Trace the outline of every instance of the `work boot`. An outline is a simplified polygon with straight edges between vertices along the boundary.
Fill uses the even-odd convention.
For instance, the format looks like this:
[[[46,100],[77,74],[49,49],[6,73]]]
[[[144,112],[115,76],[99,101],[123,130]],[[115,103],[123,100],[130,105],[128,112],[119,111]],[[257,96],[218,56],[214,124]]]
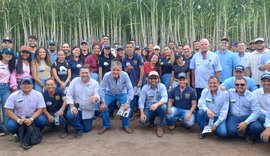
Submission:
[[[164,133],[163,131],[163,127],[158,126],[157,129],[157,135],[158,137],[162,137]]]

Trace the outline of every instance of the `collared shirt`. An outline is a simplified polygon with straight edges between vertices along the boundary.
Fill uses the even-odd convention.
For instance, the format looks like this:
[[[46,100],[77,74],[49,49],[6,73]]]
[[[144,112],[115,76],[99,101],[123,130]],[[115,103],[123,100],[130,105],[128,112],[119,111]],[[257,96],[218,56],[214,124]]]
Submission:
[[[72,104],[79,103],[79,110],[83,111],[82,112],[82,118],[85,119],[93,118],[94,117],[94,113],[97,103],[92,103],[89,98],[92,96],[94,96],[98,98],[98,102],[100,99],[100,95],[99,97],[98,91],[99,85],[97,81],[91,78],[89,82],[85,84],[82,82],[81,77],[77,77],[72,80],[68,88],[66,99],[66,103],[68,104]]]
[[[49,91],[45,91],[43,94],[44,100],[45,100],[46,108],[49,113],[55,113],[60,110],[64,101],[63,102],[63,97],[67,97],[66,96],[62,89],[56,88],[55,92],[52,98],[51,96],[50,96],[48,92]]]
[[[140,93],[139,102],[138,101],[139,107],[140,108],[150,108],[151,106],[152,105],[160,101],[161,100],[165,103],[167,103],[168,99],[168,96],[166,88],[164,84],[160,83],[158,83],[156,88],[152,88],[149,84],[144,85]]]
[[[267,49],[265,49],[265,51],[261,53],[257,52],[257,50],[251,53],[248,58],[247,67],[250,67],[251,69],[252,76],[251,77],[254,81],[257,84],[255,85],[260,85],[260,79],[261,75],[265,72],[259,70],[258,68],[260,64],[261,59],[263,54],[269,50]]]
[[[225,80],[221,85],[226,87],[227,91],[229,89],[235,88],[235,81],[236,79],[234,75],[233,77],[231,77]],[[249,77],[244,76],[244,78],[247,82],[247,87],[248,87],[247,89],[251,91],[253,91],[257,89],[258,88],[255,83],[254,80]]]
[[[53,52],[52,53],[49,49],[48,51],[49,55],[52,62],[53,63],[56,61],[57,57],[57,50],[56,50]]]
[[[266,52],[262,55],[259,65],[259,66],[269,64],[270,62],[270,51],[268,51]],[[263,71],[266,73],[270,73],[270,71],[268,70]]]
[[[37,109],[45,108],[46,106],[44,100],[44,99],[41,93],[32,89],[32,91],[27,95],[24,94],[22,90],[19,90],[11,94],[8,98],[6,102],[4,107],[13,110],[15,114],[21,118],[26,117],[30,117],[35,113]]]
[[[209,51],[207,51],[206,55],[206,59],[203,59],[203,56],[201,52],[195,54],[192,59],[190,63],[190,68],[191,70],[195,70],[195,88],[206,88],[208,85],[208,81],[209,77],[214,75],[222,70],[222,68],[220,64],[218,56],[214,53]]]
[[[83,65],[83,64],[80,60],[80,59],[77,61],[75,61],[72,57],[69,61],[68,59],[68,64],[70,65],[71,73],[71,80],[75,79],[73,78],[79,77],[80,69]]]
[[[268,127],[270,127],[270,110],[269,108],[265,118],[265,123],[264,124],[265,128]]]
[[[133,53],[133,57],[130,59],[127,54],[125,57],[124,57],[122,62],[124,69],[128,67],[126,66],[130,66],[129,65],[133,67],[128,73],[130,79],[133,86],[137,86],[140,76],[140,67],[143,66],[143,62],[142,57],[135,52]]]
[[[244,94],[239,96],[236,91],[235,89],[229,89],[228,91],[230,95],[230,104],[229,115],[231,114],[237,117],[248,116],[248,118],[243,122],[246,122],[248,124],[252,122],[257,120],[261,113],[260,112],[260,107],[256,95],[248,90],[246,90]]]
[[[198,104],[198,108],[205,111],[208,109],[210,109],[213,113],[215,117],[219,117],[218,118],[214,124],[218,126],[220,123],[226,120],[229,109],[229,94],[227,91],[223,91],[219,88],[217,91],[216,95],[213,96],[211,92],[212,91],[207,88],[205,88],[202,92]]]
[[[192,101],[195,100],[196,102],[197,98],[197,97],[194,89],[188,86],[186,86],[182,93],[180,90],[180,86],[178,85],[172,89],[169,94],[169,99],[172,99],[173,101],[173,106],[174,106],[178,108],[189,110],[192,106]]]
[[[219,77],[220,82],[222,82],[226,80],[228,78],[232,77],[233,75],[233,71],[234,67],[238,64],[237,61],[236,55],[230,51],[228,50],[227,50],[223,53],[219,50],[217,50],[216,53],[218,55],[222,69],[221,73],[220,74],[220,79]]]
[[[104,76],[99,88],[99,94],[101,98],[102,101],[105,101],[104,97],[105,95],[106,94],[114,96],[120,94],[128,93],[127,94],[127,101],[128,103],[133,100],[134,94],[134,92],[132,84],[127,73],[122,71],[120,74],[118,79],[116,81],[111,72],[106,73]]]
[[[236,56],[238,64],[236,65],[240,65],[244,66],[244,67],[246,70],[249,55],[250,54],[246,52],[245,51],[243,55],[241,55],[238,53],[240,52],[236,53]]]
[[[263,88],[259,88],[259,89],[253,91],[253,92],[256,96],[259,102],[260,106],[261,113],[265,115],[267,112],[270,106],[270,94],[266,93],[265,93]]]

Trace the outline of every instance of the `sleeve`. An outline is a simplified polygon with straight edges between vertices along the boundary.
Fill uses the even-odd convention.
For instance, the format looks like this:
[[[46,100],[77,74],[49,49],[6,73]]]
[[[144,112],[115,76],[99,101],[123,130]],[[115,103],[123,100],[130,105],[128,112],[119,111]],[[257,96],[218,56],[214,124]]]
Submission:
[[[146,98],[147,94],[146,90],[148,89],[146,89],[147,85],[145,85],[142,89],[140,94],[138,104],[140,109],[141,107],[143,109],[145,106]]]
[[[137,58],[138,64],[139,66],[143,65],[143,60],[142,56],[138,55],[138,60]]]
[[[162,84],[161,87],[161,100],[165,103],[169,102],[168,101],[168,96],[167,91],[165,85]]]
[[[206,104],[206,97],[208,90],[206,87],[205,90],[204,88],[201,94],[201,96],[198,102],[198,108],[204,111],[206,111],[208,108]]]
[[[13,110],[15,106],[15,97],[18,95],[16,94],[17,92],[14,93],[12,93],[7,99],[5,103],[4,108],[12,109]]]
[[[220,64],[219,57],[215,54],[214,53],[215,57],[214,66],[215,72],[218,72],[222,71],[222,68]]]
[[[100,96],[98,92],[99,86],[100,85],[96,82],[95,81],[94,92],[94,96],[98,98],[98,102],[97,103],[101,102],[100,101]]]
[[[84,63],[86,64],[90,64],[91,60],[90,62],[91,58],[91,55],[88,55],[86,58]]]
[[[192,88],[191,87],[192,92],[191,96],[191,100],[196,100],[197,102],[197,96],[195,90]]]
[[[227,79],[223,82],[222,82],[221,86],[223,86],[227,89],[230,89],[229,85],[230,87],[229,83],[230,84],[229,80],[230,82],[230,78],[228,79]]]
[[[222,106],[220,110],[219,115],[217,120],[214,124],[218,126],[221,122],[225,121],[227,117],[229,109],[229,94],[226,90],[225,92],[224,90],[225,94],[223,97],[222,102]]]
[[[128,75],[125,73],[125,77],[127,92],[128,92],[127,95],[128,93],[127,97],[127,101],[129,104],[131,100],[132,101],[134,97],[134,90],[130,79]]]
[[[268,111],[266,115],[265,120],[264,126],[265,128],[270,127],[270,109],[268,109]]]
[[[70,84],[67,90],[66,100],[66,104],[74,104],[73,96],[74,96],[75,82],[76,79],[73,79]]]
[[[101,102],[105,102],[104,95],[105,97],[106,88],[107,84],[107,80],[108,76],[105,74],[101,82],[99,87],[98,92],[100,96]]]
[[[195,61],[196,55],[194,55],[191,60],[190,62],[190,66],[188,67],[192,70],[195,69]]]
[[[103,61],[101,57],[98,59],[98,67],[102,67],[103,63]]]
[[[251,109],[251,113],[248,118],[243,122],[246,122],[248,124],[249,124],[254,121],[257,120],[257,119],[260,115],[261,114],[260,109],[259,103],[256,96],[252,93],[253,95],[251,96],[253,96],[250,102],[251,102],[250,109]]]
[[[13,69],[15,70],[11,73],[10,80],[10,88],[13,89],[17,89],[18,87],[16,76],[16,69]]]
[[[238,66],[238,61],[236,55],[233,53],[232,52],[233,58],[232,56],[233,69],[237,64]]]
[[[175,98],[174,94],[175,90],[175,88],[173,88],[169,93],[169,99],[174,99]]]
[[[38,101],[38,106],[36,107],[40,109],[41,108],[45,108],[46,107],[44,98],[42,94],[38,92],[37,91],[38,95],[38,99],[37,97]]]

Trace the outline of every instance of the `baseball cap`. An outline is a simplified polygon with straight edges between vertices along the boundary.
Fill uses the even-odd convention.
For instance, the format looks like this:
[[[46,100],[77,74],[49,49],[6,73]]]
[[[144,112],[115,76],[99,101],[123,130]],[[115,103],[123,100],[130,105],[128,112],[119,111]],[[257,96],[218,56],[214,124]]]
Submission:
[[[51,45],[55,45],[57,43],[53,40],[49,40],[48,44]]]
[[[140,46],[138,44],[136,47],[135,45],[135,49],[140,49]]]
[[[182,72],[178,74],[177,77],[178,79],[182,78],[186,78],[187,74],[186,76],[186,73]]]
[[[154,50],[158,49],[159,50],[160,50],[160,46],[156,45],[154,46]]]
[[[175,58],[183,57],[185,56],[181,53],[178,52],[175,54]]]
[[[261,80],[264,79],[270,79],[270,74],[266,73],[265,73],[261,76]]]
[[[255,41],[255,43],[260,41],[263,42],[264,42],[264,38],[258,37],[260,38],[256,38]]]
[[[3,41],[2,42],[10,41],[8,42],[12,43],[12,39],[8,37],[3,38]]]
[[[111,49],[111,46],[109,44],[105,44],[104,47],[104,49]]]
[[[225,41],[229,42],[229,39],[227,37],[223,37],[220,41]]]
[[[4,54],[12,54],[13,56],[13,52],[11,48],[4,48],[0,51]]]
[[[152,76],[156,76],[159,77],[159,74],[155,71],[151,71],[148,76],[148,77]]]
[[[28,77],[23,77],[21,81],[21,84],[25,83],[23,82],[28,82],[32,84],[33,84],[33,82],[32,78]]]
[[[83,40],[80,42],[81,45],[84,44],[88,45],[87,41]]]
[[[31,51],[29,46],[24,45],[20,47],[20,52],[25,51],[26,51],[30,52]]]
[[[124,50],[124,47],[122,46],[118,46],[117,48],[117,52],[119,50]]]
[[[245,69],[244,66],[240,65],[236,65],[234,69],[236,70],[234,71],[239,71],[244,72]]]

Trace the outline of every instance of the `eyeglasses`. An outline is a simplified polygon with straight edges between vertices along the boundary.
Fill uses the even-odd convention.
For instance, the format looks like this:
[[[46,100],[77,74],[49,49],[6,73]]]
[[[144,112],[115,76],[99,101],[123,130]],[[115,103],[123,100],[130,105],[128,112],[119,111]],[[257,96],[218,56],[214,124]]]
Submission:
[[[153,77],[148,78],[151,80],[157,80],[159,78]]]
[[[235,86],[242,86],[242,87],[246,85],[244,83],[240,84],[236,83]]]

